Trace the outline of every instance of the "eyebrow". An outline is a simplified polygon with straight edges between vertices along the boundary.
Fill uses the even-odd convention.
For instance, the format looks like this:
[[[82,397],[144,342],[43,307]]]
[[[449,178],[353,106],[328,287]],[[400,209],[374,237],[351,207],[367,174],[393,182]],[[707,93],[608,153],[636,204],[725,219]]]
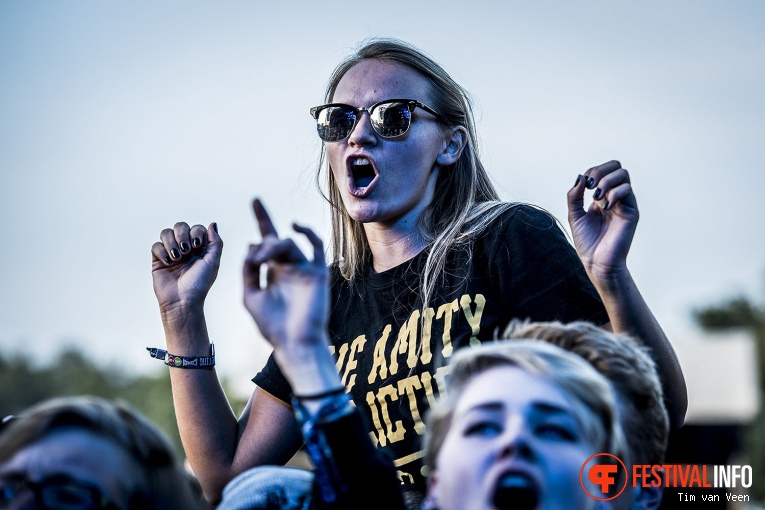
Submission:
[[[565,414],[575,416],[574,412],[570,408],[544,401],[536,400],[531,402],[531,406],[534,411],[540,411],[549,414]],[[503,410],[505,406],[503,402],[499,401],[492,401],[473,406],[467,409],[466,412],[475,411],[499,411]]]

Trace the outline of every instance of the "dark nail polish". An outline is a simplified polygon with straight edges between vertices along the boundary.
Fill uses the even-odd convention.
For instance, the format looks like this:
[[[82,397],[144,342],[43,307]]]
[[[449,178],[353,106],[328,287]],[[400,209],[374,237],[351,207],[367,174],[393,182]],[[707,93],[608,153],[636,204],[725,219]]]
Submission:
[[[600,199],[602,194],[602,190],[599,188],[597,188],[594,193],[593,195],[593,199],[598,200]]]
[[[170,263],[171,265],[171,261],[169,257],[168,256],[164,256],[163,259],[165,263],[169,265]]]
[[[590,177],[589,177],[586,182],[586,187],[591,189],[592,188],[594,187],[595,183],[595,182],[594,178]]]
[[[213,223],[213,227],[216,233],[218,233],[218,228],[217,223]]]
[[[201,245],[201,241],[199,238],[195,238],[192,240],[192,244],[193,248],[199,248]]]
[[[180,244],[180,248],[182,253],[188,252],[190,248],[189,247],[188,243],[184,242],[181,242]]]
[[[178,251],[174,248],[170,250],[170,256],[172,259],[176,259],[179,258],[180,255]]]
[[[609,201],[606,199],[604,203],[604,210],[608,210],[608,209],[610,205]]]
[[[578,175],[575,182],[574,187],[578,186],[581,180],[582,175]]]

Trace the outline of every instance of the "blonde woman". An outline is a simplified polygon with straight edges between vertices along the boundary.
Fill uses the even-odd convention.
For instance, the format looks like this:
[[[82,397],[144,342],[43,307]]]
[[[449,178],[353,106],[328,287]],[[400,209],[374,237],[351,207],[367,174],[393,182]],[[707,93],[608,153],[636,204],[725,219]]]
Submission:
[[[402,484],[422,494],[424,487],[420,441],[426,430],[422,418],[443,388],[443,365],[459,347],[492,339],[495,331],[514,318],[563,321],[586,320],[606,328],[633,334],[650,347],[657,363],[675,424],[683,420],[686,398],[684,380],[671,346],[640,295],[625,264],[639,214],[627,173],[616,160],[593,168],[578,176],[567,197],[576,252],[551,215],[534,207],[500,202],[478,157],[475,129],[468,95],[437,63],[416,48],[396,40],[371,40],[334,70],[325,97],[325,103],[310,110],[324,144],[323,157],[333,224],[329,307],[316,306],[316,321],[294,324],[284,314],[284,292],[294,292],[310,307],[315,290],[311,279],[284,269],[282,260],[305,260],[289,239],[280,239],[260,202],[253,204],[263,239],[250,253],[249,264],[267,263],[271,276],[267,287],[245,287],[244,302],[269,340],[301,328],[314,331],[321,313],[329,314],[328,334],[341,380],[367,422],[373,442],[393,457]],[[213,370],[170,370],[176,412],[187,455],[210,501],[217,501],[225,483],[251,466],[285,463],[302,442],[289,402],[292,394],[301,394],[300,382],[285,379],[279,368],[281,352],[277,351],[253,380],[257,385],[247,408],[239,419],[232,413]],[[211,353],[203,312],[204,299],[216,275],[223,243],[215,228],[179,223],[163,232],[152,248],[154,289],[160,306],[169,351],[176,356],[205,357]],[[323,377],[311,355],[298,359],[300,378]],[[594,188],[595,203],[586,211],[582,208],[585,188]]]

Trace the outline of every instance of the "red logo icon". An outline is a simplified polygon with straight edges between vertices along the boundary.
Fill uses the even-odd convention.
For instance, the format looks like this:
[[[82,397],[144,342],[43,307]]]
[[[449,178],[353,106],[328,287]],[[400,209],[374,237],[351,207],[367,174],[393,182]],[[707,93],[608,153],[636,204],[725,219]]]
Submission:
[[[614,465],[608,465],[601,464],[592,466],[589,470],[588,477],[593,484],[601,485],[601,490],[604,494],[608,493],[609,487],[615,484],[616,480],[614,476],[618,470],[618,466]]]
[[[580,473],[580,482],[583,489],[589,496],[598,501],[608,501],[616,498],[623,492],[627,485],[627,470],[625,465],[617,456],[607,453],[599,453],[588,458],[582,466]]]

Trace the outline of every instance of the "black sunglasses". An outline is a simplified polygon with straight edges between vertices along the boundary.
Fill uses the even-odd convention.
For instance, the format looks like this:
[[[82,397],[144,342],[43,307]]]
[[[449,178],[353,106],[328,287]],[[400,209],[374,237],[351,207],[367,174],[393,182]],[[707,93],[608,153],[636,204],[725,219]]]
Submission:
[[[446,122],[445,118],[433,109],[418,101],[409,99],[388,99],[374,104],[368,107],[356,108],[350,105],[339,103],[332,103],[314,107],[310,109],[310,113],[317,122],[317,131],[320,138],[327,142],[338,142],[346,140],[350,135],[358,121],[362,112],[367,111],[370,117],[371,124],[376,133],[383,138],[388,139],[402,136],[410,129],[413,110],[418,107],[433,115],[441,122]]]

